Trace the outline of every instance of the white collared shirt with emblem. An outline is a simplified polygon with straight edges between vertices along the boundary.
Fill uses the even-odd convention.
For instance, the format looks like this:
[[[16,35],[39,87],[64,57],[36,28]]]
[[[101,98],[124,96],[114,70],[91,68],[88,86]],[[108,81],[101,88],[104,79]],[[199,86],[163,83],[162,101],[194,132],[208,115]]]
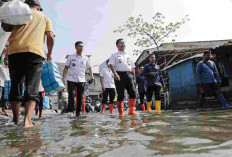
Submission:
[[[81,56],[77,54],[72,54],[74,55],[70,55],[67,60],[65,66],[67,66],[69,67],[67,75],[67,81],[76,82],[76,83],[81,82],[86,82],[85,73],[87,69],[91,68],[91,67],[88,57],[84,56]]]
[[[103,69],[100,71],[100,77],[103,77],[103,82],[104,88],[115,88],[114,76],[113,73],[110,68],[107,67]]]
[[[134,63],[132,59],[126,52],[121,52],[119,51],[115,53],[111,56],[108,64],[111,65],[113,65],[114,66],[116,71],[121,72],[131,72],[134,67],[135,69],[135,67]]]

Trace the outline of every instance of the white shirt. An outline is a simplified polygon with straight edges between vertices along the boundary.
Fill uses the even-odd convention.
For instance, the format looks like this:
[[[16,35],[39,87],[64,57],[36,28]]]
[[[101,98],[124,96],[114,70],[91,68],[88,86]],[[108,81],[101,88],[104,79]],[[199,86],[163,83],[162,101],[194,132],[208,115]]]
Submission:
[[[134,67],[135,69],[135,67],[134,63],[132,59],[126,52],[121,52],[119,51],[115,53],[111,56],[108,64],[111,65],[113,65],[114,66],[116,71],[121,72],[131,72]]]
[[[84,56],[81,56],[77,54],[72,54],[74,55],[70,55],[65,65],[69,67],[67,75],[67,81],[76,82],[86,82],[85,75],[85,71],[90,68],[91,68],[88,57]]]
[[[100,76],[103,77],[103,82],[104,88],[115,88],[114,76],[113,73],[110,68],[107,67],[105,68],[100,71]]]
[[[4,83],[6,80],[10,80],[9,70],[10,69],[3,65],[0,65],[0,86],[3,87],[4,87]]]

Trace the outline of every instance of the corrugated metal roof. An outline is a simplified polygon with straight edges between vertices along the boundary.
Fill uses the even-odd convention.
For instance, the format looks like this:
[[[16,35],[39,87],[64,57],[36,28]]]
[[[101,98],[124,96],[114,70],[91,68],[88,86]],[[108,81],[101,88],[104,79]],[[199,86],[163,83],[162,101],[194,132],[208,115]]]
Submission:
[[[232,39],[228,39],[230,40],[222,40],[204,41],[184,42],[179,42],[173,43],[173,45],[168,46],[168,44],[161,44],[158,51],[156,49],[149,49],[152,50],[156,50],[152,53],[155,54],[157,59],[157,64],[162,68],[160,69],[164,68],[164,55],[166,59],[166,63],[170,63],[166,66],[168,66],[174,63],[197,54],[202,53],[206,50],[215,48],[230,42],[232,41]],[[136,66],[141,66],[147,64],[149,61],[148,57],[138,64],[138,62],[140,58],[142,55],[140,55],[136,62]]]
[[[162,71],[168,70],[169,69],[181,63],[194,58],[199,58],[203,57],[203,54],[196,54],[196,55],[186,58],[182,60],[180,60],[177,62],[175,62],[171,65],[163,68]]]

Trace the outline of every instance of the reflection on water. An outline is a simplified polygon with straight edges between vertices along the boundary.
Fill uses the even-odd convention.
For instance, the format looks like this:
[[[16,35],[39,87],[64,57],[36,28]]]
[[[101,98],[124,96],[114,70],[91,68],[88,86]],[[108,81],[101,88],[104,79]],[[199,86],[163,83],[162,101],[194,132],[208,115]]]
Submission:
[[[150,112],[140,112],[140,116],[129,116],[127,115],[123,118],[119,119],[117,113],[110,115],[107,112],[106,115],[95,114],[87,114],[86,119],[76,119],[72,118],[68,115],[63,115],[51,113],[45,114],[45,119],[41,121],[37,121],[39,125],[34,128],[24,129],[21,127],[6,126],[1,123],[0,136],[0,156],[38,156],[43,155],[47,156],[54,155],[58,155],[91,156],[117,156],[124,153],[128,156],[150,156],[154,155],[181,156],[213,155],[217,156],[226,155],[231,152],[232,146],[232,119],[231,110],[209,110],[204,112],[192,111],[165,111],[158,113],[154,111]]]
[[[24,156],[31,155],[35,154],[38,150],[42,148],[43,144],[41,139],[40,138],[41,136],[39,128],[33,128],[25,129],[19,128],[15,128],[11,130],[7,130],[6,132],[0,132],[5,136],[1,141],[1,145],[0,154],[3,155],[14,155],[19,154],[17,155]],[[5,144],[5,145],[3,148],[2,146]],[[6,149],[1,149],[4,148]]]

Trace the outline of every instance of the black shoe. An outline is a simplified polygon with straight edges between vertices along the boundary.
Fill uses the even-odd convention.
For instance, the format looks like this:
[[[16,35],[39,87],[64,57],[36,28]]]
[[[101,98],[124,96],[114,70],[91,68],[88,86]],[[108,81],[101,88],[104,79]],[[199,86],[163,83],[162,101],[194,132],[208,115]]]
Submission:
[[[80,119],[87,117],[85,116],[84,116],[79,113],[77,113],[76,116],[79,120]]]

